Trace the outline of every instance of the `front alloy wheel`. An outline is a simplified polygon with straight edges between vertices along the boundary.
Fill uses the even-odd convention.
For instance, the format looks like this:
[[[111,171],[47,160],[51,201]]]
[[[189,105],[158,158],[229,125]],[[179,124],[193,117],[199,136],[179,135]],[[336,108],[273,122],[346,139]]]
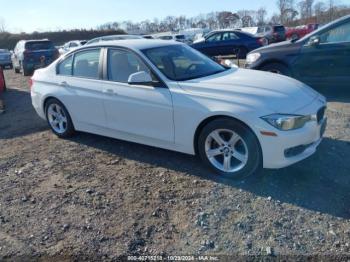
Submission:
[[[259,142],[254,133],[247,126],[240,122],[230,118],[220,118],[208,123],[202,130],[198,139],[198,152],[202,160],[206,164],[217,173],[223,176],[234,179],[242,179],[260,171],[262,168],[262,155]]]

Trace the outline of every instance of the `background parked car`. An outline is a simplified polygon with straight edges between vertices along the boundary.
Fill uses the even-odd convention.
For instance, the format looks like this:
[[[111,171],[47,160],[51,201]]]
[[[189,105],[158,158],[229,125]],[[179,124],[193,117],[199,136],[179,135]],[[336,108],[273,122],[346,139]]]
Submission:
[[[12,69],[13,67],[11,55],[11,52],[6,49],[0,49],[0,67],[4,68],[8,68]]]
[[[204,39],[195,43],[190,46],[209,56],[218,56],[237,55],[238,58],[242,59],[246,59],[246,54],[253,50],[263,46],[262,38],[254,36],[250,34],[235,30],[220,30],[216,31],[213,31],[204,37]]]
[[[27,76],[32,74],[35,69],[44,67],[50,64],[60,56],[58,51],[51,41],[45,39],[43,40],[22,40],[18,42],[14,50],[13,62],[15,71],[16,73],[20,73],[22,70],[23,75]]]
[[[85,45],[88,42],[85,40],[73,40],[75,41],[70,41],[63,45],[59,50],[59,51],[61,55],[66,53],[72,50],[81,46]]]
[[[255,35],[259,37],[264,38],[266,39],[268,44],[281,42],[286,40],[286,28],[282,25],[267,25],[265,26],[259,26]]]
[[[162,35],[156,38],[163,40],[171,40],[180,42],[190,44],[190,41],[187,40],[185,35],[177,34],[173,34],[175,35]]]
[[[294,27],[290,27],[286,29],[286,38],[292,40],[294,40],[299,39],[312,32],[318,29],[319,25],[314,23],[315,24],[309,24],[301,26]]]
[[[123,40],[140,39],[145,39],[141,36],[135,35],[109,35],[111,36],[106,36],[95,38],[91,40],[89,40],[86,44],[86,45],[100,43],[98,42],[106,41]]]
[[[265,47],[256,50],[247,55],[247,67],[253,69],[268,71],[282,74],[293,77],[306,83],[314,87],[338,87],[342,86],[350,88],[350,14],[325,26],[297,41],[294,40]]]

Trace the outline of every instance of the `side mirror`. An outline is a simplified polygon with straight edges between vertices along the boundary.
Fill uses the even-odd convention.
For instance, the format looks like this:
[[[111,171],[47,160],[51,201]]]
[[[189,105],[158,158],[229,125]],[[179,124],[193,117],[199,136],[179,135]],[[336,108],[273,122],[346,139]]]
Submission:
[[[128,79],[128,83],[131,85],[152,85],[153,81],[151,75],[148,73],[144,71],[139,71],[141,72],[134,73],[130,75]]]
[[[313,46],[318,46],[320,44],[320,40],[319,36],[314,36],[310,38],[308,44],[308,45]]]

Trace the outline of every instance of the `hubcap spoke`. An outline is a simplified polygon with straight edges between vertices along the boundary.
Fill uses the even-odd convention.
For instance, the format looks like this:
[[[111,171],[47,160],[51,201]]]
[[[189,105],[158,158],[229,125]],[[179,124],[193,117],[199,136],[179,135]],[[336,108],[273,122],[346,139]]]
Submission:
[[[229,145],[234,146],[235,146],[235,145],[240,139],[239,135],[235,134],[232,134],[232,136],[228,143]]]
[[[218,146],[222,146],[226,143],[225,142],[221,137],[218,131],[214,131],[211,135],[211,137],[220,145]]]
[[[235,150],[234,152],[233,150],[232,156],[241,162],[245,164],[247,160],[247,159],[246,155],[242,154],[239,152]]]
[[[231,155],[225,155],[224,160],[223,166],[225,171],[230,171],[231,167]]]
[[[207,156],[210,158],[220,155],[224,154],[223,153],[221,148],[215,148],[217,149],[212,149],[208,151],[207,152]]]

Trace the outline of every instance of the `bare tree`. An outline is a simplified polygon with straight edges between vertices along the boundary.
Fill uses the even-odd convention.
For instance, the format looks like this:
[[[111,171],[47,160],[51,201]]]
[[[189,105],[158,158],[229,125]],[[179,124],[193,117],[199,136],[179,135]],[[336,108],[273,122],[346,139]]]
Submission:
[[[0,17],[0,33],[2,33],[6,32],[6,23],[4,19],[5,18]]]
[[[258,26],[261,26],[266,24],[266,20],[267,12],[265,8],[263,7],[261,7],[261,9],[260,7],[256,13],[256,21]]]

